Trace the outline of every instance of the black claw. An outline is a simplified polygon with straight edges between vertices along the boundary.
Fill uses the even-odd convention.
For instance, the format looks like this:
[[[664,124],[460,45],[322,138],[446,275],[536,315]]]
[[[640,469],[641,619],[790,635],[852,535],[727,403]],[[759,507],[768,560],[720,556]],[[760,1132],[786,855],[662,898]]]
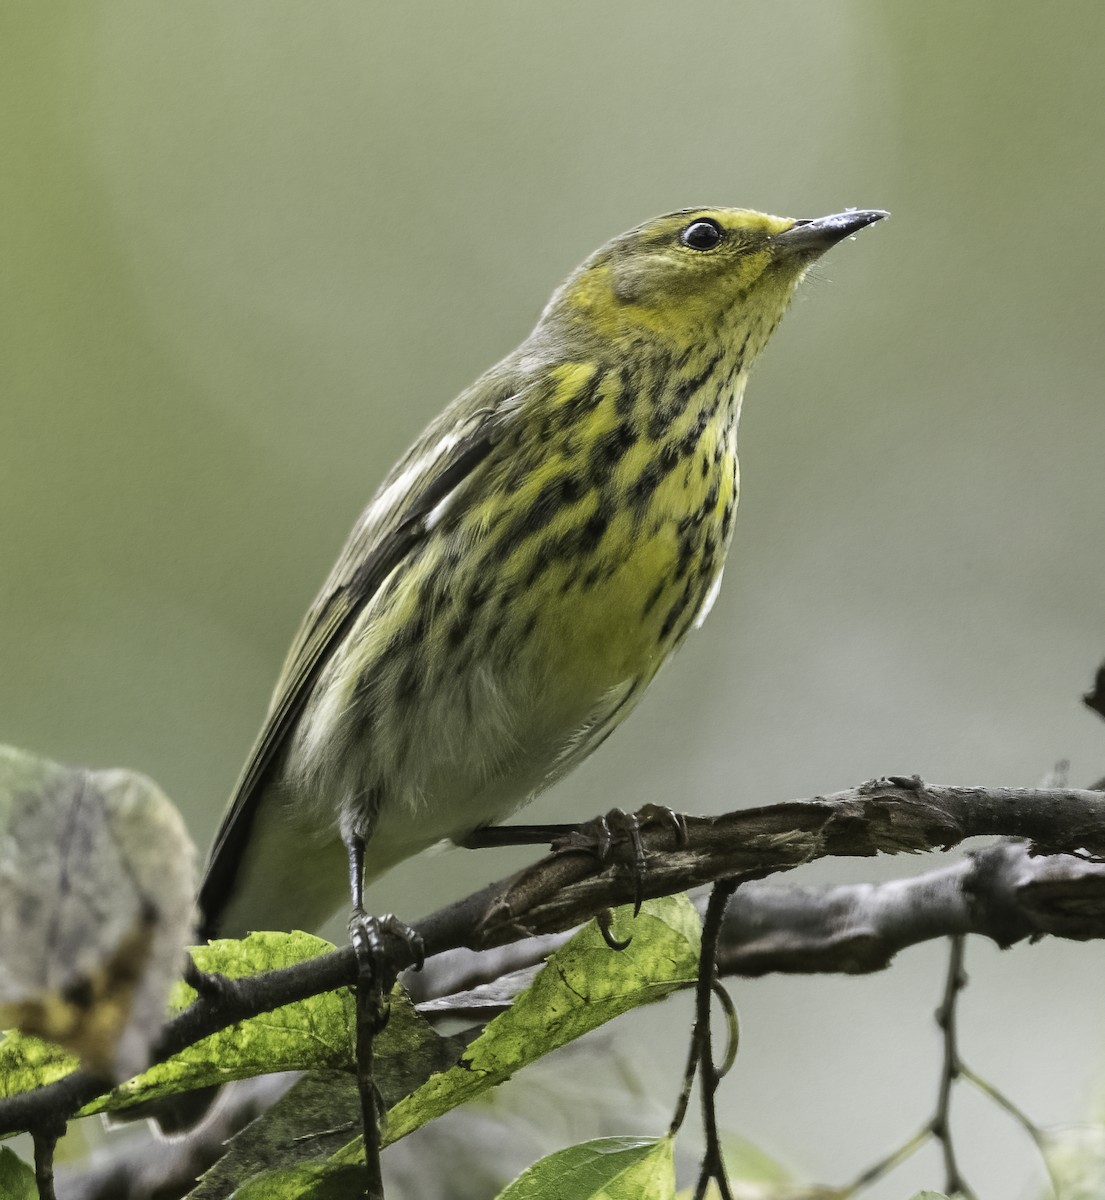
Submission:
[[[387,932],[390,936],[402,941],[412,961],[412,968],[420,971],[424,965],[426,956],[424,939],[413,929],[398,918],[393,914],[386,914],[381,920],[381,928]]]
[[[647,864],[645,852],[640,833],[641,822],[637,814],[631,814],[626,817],[628,833],[634,852],[633,870],[634,898],[633,915],[635,919],[639,915],[643,902],[643,880]]]
[[[611,826],[610,817],[616,812],[620,814],[620,810],[612,810],[611,814],[604,815],[598,818],[596,840],[596,854],[600,862],[605,863],[609,860],[610,854],[614,841],[614,837]]]
[[[688,841],[688,832],[685,816],[667,806],[651,804],[647,804],[640,809],[636,816],[641,824],[658,822],[669,824],[673,829],[677,842],[681,846],[685,846]]]
[[[604,910],[596,915],[596,920],[605,943],[611,950],[619,952],[626,950],[632,942],[632,935],[623,940],[616,938],[612,931],[612,913],[608,910]]]
[[[689,841],[689,834],[686,819],[684,815],[668,808],[668,815],[674,830],[677,843],[680,847],[685,847]]]
[[[554,853],[587,853],[604,866],[615,860],[633,872],[633,916],[639,915],[644,901],[644,881],[648,867],[648,857],[641,835],[642,828],[647,824],[659,822],[671,826],[678,845],[687,845],[688,837],[686,819],[668,807],[648,804],[635,813],[628,813],[614,808],[604,815],[569,830],[551,842]],[[627,842],[632,846],[632,858],[625,852],[615,852]]]

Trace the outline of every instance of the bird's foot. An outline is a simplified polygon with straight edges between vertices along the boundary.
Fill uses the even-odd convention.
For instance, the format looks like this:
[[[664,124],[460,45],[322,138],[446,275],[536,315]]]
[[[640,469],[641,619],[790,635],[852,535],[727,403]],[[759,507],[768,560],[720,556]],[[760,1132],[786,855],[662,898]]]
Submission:
[[[643,881],[647,868],[647,854],[641,836],[642,829],[650,825],[661,824],[673,827],[678,845],[686,844],[687,837],[685,818],[668,807],[649,804],[630,814],[617,808],[571,829],[553,842],[553,852],[583,852],[591,854],[603,865],[618,861],[625,862],[632,871],[634,880],[634,917],[639,913],[643,899]],[[628,943],[615,945],[604,928],[604,938],[614,949],[623,949]]]
[[[364,989],[370,998],[374,1032],[379,1032],[386,1026],[389,1014],[388,995],[397,973],[396,962],[396,942],[403,948],[404,965],[412,959],[415,969],[420,969],[425,959],[425,950],[421,936],[392,913],[376,917],[357,907],[351,915],[348,928],[358,965],[358,990]]]

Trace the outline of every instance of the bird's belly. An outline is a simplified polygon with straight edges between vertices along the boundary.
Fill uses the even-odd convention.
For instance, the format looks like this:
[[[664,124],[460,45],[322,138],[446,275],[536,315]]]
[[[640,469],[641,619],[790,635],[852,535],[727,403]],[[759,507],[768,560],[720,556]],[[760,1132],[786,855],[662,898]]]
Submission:
[[[419,787],[410,803],[430,816],[439,837],[461,835],[475,826],[504,818],[579,760],[624,718],[664,661],[691,628],[722,567],[725,545],[723,525],[735,499],[734,489],[707,488],[709,505],[673,505],[670,513],[656,507],[643,517],[629,510],[612,519],[608,532],[611,551],[587,561],[551,562],[532,586],[513,592],[511,616],[496,637],[486,639],[487,653],[442,678],[442,684],[419,715],[423,753]]]
[[[545,555],[538,540],[492,577],[448,571],[440,558],[416,561],[382,595],[355,635],[357,671],[339,660],[330,664],[317,689],[323,699],[301,723],[288,760],[297,764],[296,775],[282,780],[300,814],[308,807],[331,839],[339,829],[362,828],[368,835],[366,872],[372,877],[440,839],[462,837],[475,827],[504,819],[593,749],[629,711],[667,656],[688,632],[721,569],[736,494],[735,455],[724,454],[713,471],[671,476],[644,507],[627,506],[608,516],[603,537],[589,555]],[[439,597],[417,638],[409,635],[431,579]],[[469,563],[470,546],[454,560]]]

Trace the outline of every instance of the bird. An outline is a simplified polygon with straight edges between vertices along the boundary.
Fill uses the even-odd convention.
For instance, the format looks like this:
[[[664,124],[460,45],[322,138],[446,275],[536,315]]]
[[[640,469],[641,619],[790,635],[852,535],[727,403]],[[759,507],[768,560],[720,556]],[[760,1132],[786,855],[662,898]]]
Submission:
[[[482,835],[510,834],[499,824],[583,761],[628,717],[673,651],[707,618],[721,581],[738,499],[737,429],[746,379],[811,264],[838,242],[889,215],[881,210],[849,210],[814,219],[783,218],[741,208],[705,207],[669,212],[615,237],[589,256],[553,293],[528,338],[445,407],[386,476],[354,528],[292,642],[262,726],[219,827],[199,893],[202,937],[240,937],[252,930],[316,929],[348,903],[355,922],[364,917],[363,887],[399,862],[440,841],[478,845]]]

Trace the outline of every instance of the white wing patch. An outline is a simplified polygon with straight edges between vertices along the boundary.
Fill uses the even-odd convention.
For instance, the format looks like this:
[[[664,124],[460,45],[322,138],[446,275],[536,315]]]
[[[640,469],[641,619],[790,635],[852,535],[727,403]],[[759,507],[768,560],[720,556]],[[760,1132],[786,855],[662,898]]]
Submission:
[[[591,754],[614,730],[632,709],[640,695],[640,680],[634,677],[608,690],[581,725],[574,730],[561,747],[547,776],[548,783],[560,778]]]
[[[392,489],[404,485],[403,491],[410,486],[411,481],[428,470],[431,461],[448,453],[468,431],[464,430],[446,434],[438,441],[430,452],[413,462],[387,490],[386,495],[390,496]],[[423,527],[428,532],[434,529],[456,501],[462,487],[458,485],[443,496],[441,500],[427,513],[423,521]],[[518,390],[502,401],[497,410],[498,418],[514,412],[519,408],[524,397],[534,390],[535,384],[531,384]]]
[[[724,570],[723,566],[718,572],[700,608],[693,625],[694,630],[700,629],[709,615],[715,603],[720,590]]]
[[[446,455],[460,440],[468,432],[467,428],[447,433],[436,443],[430,452],[413,459],[405,468],[376,498],[362,516],[361,526],[365,527],[376,522],[381,514],[399,506],[418,479],[428,472],[433,461]]]

